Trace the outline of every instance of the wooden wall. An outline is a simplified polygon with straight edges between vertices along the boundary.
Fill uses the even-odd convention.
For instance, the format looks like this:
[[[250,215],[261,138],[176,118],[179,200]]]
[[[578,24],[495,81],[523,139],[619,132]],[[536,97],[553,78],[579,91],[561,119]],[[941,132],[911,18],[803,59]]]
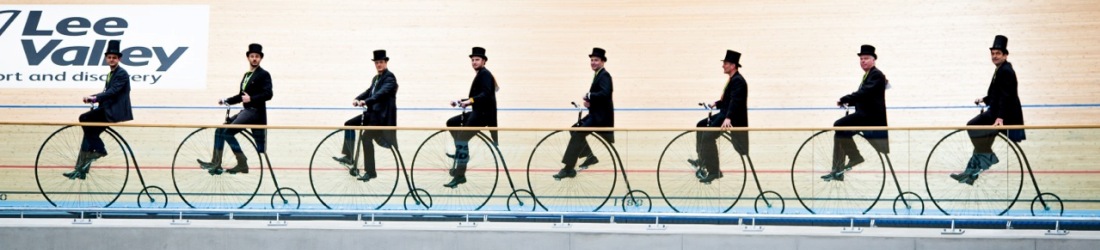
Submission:
[[[398,101],[400,126],[438,127],[458,110],[426,111],[414,108],[445,108],[448,101],[464,96],[474,75],[467,56],[474,45],[488,48],[488,66],[500,84],[501,127],[566,127],[574,121],[572,111],[531,111],[523,109],[564,108],[583,95],[592,79],[586,56],[594,46],[608,49],[606,69],[614,76],[618,128],[690,128],[705,113],[658,108],[688,109],[719,96],[726,77],[719,66],[726,48],[743,52],[741,71],[749,83],[750,127],[828,127],[843,111],[827,109],[841,96],[855,90],[862,75],[856,55],[862,43],[878,47],[878,65],[893,85],[886,95],[891,126],[955,126],[965,124],[978,110],[963,107],[984,94],[994,69],[987,50],[996,34],[1009,36],[1010,60],[1018,73],[1020,96],[1028,125],[1095,124],[1100,112],[1098,98],[1100,16],[1100,6],[1092,1],[725,1],[351,1],[341,0],[297,1],[15,1],[11,4],[199,4],[211,6],[207,86],[198,90],[133,90],[136,123],[177,124],[218,124],[223,111],[206,109],[145,109],[149,106],[212,107],[218,99],[234,94],[240,73],[248,68],[243,53],[253,41],[265,45],[264,67],[273,74],[275,95],[270,107],[350,108],[349,101],[368,86],[372,75],[371,50],[387,49],[400,86]],[[0,105],[79,105],[79,97],[94,91],[85,89],[5,89],[0,92]],[[339,125],[357,111],[333,109],[312,110],[284,109],[271,111],[270,125]],[[159,132],[130,132],[143,160],[162,166],[169,165],[173,143],[183,137],[158,137]],[[8,127],[5,134],[24,136],[27,140],[5,141],[4,159],[0,165],[31,165],[25,152],[33,151],[45,136],[40,129]],[[75,121],[80,108],[38,109],[0,108],[0,119],[11,121]],[[298,147],[311,147],[319,138],[319,133],[284,133],[272,150],[295,155],[273,159],[277,165],[302,167]],[[785,170],[797,140],[761,142],[759,159],[766,170]],[[674,133],[670,132],[633,141],[627,164],[651,166],[650,158]],[[1045,167],[1055,171],[1066,165],[1089,170],[1093,164],[1080,162],[1096,151],[1096,147],[1075,146],[1073,157],[1049,159]],[[1055,138],[1036,137],[1024,143],[1027,150],[1039,150],[1060,141],[1091,137],[1096,131],[1086,130],[1073,133],[1051,133]],[[917,171],[927,150],[913,149],[904,166]],[[513,137],[511,143],[530,147],[537,135]],[[789,192],[778,172],[771,189]],[[524,162],[526,151],[515,149],[509,161]],[[417,145],[423,137],[410,136],[404,145]],[[1045,105],[1081,104],[1085,107],[1045,107]],[[1088,191],[1077,198],[1096,196]]]

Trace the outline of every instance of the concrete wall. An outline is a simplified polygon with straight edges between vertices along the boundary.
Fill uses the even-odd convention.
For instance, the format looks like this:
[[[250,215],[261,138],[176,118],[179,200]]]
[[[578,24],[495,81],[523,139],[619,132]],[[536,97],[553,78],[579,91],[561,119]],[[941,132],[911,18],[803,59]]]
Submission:
[[[797,249],[936,249],[980,249],[1017,250],[1048,249],[1052,250],[1093,249],[1100,240],[1099,232],[1077,231],[1061,236],[1049,236],[1035,230],[969,230],[961,235],[940,235],[940,229],[865,228],[862,234],[843,234],[839,228],[765,226],[763,232],[745,232],[741,226],[695,225],[669,225],[666,230],[649,230],[645,224],[574,224],[569,228],[555,228],[549,223],[519,223],[483,222],[472,228],[462,228],[455,222],[384,222],[381,227],[364,227],[360,221],[292,221],[286,226],[268,226],[266,221],[191,221],[191,225],[173,226],[166,220],[142,220],[100,219],[89,225],[73,225],[69,219],[0,219],[0,249],[188,249],[425,249],[521,249],[530,250],[553,249],[765,249],[774,250]]]

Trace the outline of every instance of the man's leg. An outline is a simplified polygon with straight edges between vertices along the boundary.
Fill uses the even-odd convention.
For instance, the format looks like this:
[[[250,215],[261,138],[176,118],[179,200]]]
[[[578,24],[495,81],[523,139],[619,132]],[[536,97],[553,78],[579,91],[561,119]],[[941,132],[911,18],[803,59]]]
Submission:
[[[831,173],[820,177],[826,180],[843,180],[843,171],[856,165],[864,161],[854,141],[853,137],[857,131],[843,130],[837,130],[834,134],[832,169]],[[856,114],[851,114],[837,120],[833,127],[858,126],[862,124],[862,117]],[[847,164],[845,164],[845,158],[847,158]]]
[[[687,159],[688,163],[696,170],[696,178],[702,179],[706,177],[706,174],[704,162],[705,156],[704,149],[706,141],[704,132],[700,131],[695,133],[696,145],[695,149],[698,156],[694,159]],[[711,118],[704,118],[697,123],[696,127],[700,128],[709,127]]]
[[[973,185],[974,181],[978,178],[980,172],[999,162],[992,150],[992,145],[996,137],[997,130],[968,130],[967,132],[974,147],[971,158],[969,159],[963,172],[956,174],[951,174],[950,177],[962,183]],[[978,115],[968,121],[967,125],[992,125],[996,118],[991,114],[987,112]]]
[[[591,150],[585,139],[592,132],[582,131],[570,131],[570,137],[563,155],[562,162],[565,166],[556,174],[552,176],[557,179],[575,177],[576,173],[575,168],[578,158],[584,155],[591,154]],[[573,127],[589,127],[590,123],[591,123],[587,116],[579,123],[574,125]]]
[[[465,174],[470,158],[469,142],[476,133],[475,131],[451,131],[455,145],[455,151],[454,155],[448,155],[454,159],[454,163],[449,173],[454,178],[443,186],[453,188],[458,185],[466,182]],[[447,121],[448,127],[469,127],[482,126],[482,123],[474,113],[470,112],[452,118]]]
[[[357,180],[367,181],[377,177],[374,142],[376,141],[385,140],[382,136],[382,131],[372,130],[362,132],[362,146],[361,144],[363,155],[362,157],[363,161],[364,173]],[[378,143],[382,145],[382,142]]]
[[[705,183],[709,183],[714,180],[721,177],[721,174],[719,168],[720,160],[716,143],[717,139],[721,136],[721,132],[711,131],[706,131],[704,132],[700,132],[702,139],[700,153],[700,158],[702,162],[702,166],[705,170],[706,175],[701,178],[700,181]]]
[[[76,178],[84,179],[89,171],[91,163],[94,160],[107,155],[106,149],[100,135],[108,128],[100,126],[82,126],[83,136],[76,162],[74,165],[74,171],[62,174],[70,179]],[[105,113],[102,109],[96,109],[81,114],[78,119],[81,122],[108,122]]]
[[[235,136],[235,135],[240,132],[244,129],[227,129],[223,139],[230,147],[235,156],[237,163],[233,168],[227,169],[224,171],[231,174],[240,173],[248,174],[249,170],[247,162],[248,160]],[[240,112],[237,118],[233,120],[232,124],[243,124],[258,125],[262,124],[260,114],[253,110],[249,109],[245,109]],[[256,141],[260,141],[258,137]]]
[[[343,165],[350,166],[349,173],[353,176],[358,176],[358,170],[355,165],[353,154],[356,137],[356,130],[343,130],[344,137],[340,157],[333,156],[333,159]],[[366,113],[352,118],[344,122],[344,126],[361,126],[365,125],[363,119]]]

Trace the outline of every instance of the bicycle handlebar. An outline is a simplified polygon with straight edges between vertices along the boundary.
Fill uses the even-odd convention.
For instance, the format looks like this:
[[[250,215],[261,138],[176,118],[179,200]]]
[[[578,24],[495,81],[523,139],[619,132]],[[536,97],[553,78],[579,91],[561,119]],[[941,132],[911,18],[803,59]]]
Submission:
[[[711,110],[715,108],[715,105],[706,103],[704,102],[699,102],[698,105],[703,107],[708,110]]]

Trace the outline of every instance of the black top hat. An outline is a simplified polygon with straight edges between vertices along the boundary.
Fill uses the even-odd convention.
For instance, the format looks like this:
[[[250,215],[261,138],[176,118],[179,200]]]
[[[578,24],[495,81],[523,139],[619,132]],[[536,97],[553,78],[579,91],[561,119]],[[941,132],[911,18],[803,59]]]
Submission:
[[[870,45],[865,44],[861,46],[860,53],[856,54],[861,56],[864,55],[870,55],[874,57],[877,61],[877,54],[875,54],[875,47]]]
[[[485,55],[486,51],[484,48],[480,47],[474,47],[472,48],[472,52],[469,56],[469,57],[473,57],[475,56],[480,57],[484,60],[487,60],[487,56]]]
[[[1008,54],[1007,46],[1008,38],[1002,35],[997,35],[995,38],[993,45],[989,48],[990,50],[997,49],[1001,50],[1004,54]]]
[[[120,46],[120,40],[109,40],[108,43],[107,49],[104,55],[107,55],[114,54],[121,57]]]
[[[743,66],[739,63],[740,56],[741,58],[741,53],[731,50],[727,50],[724,58],[723,61],[726,62],[732,63],[736,65],[737,65],[739,68]]]
[[[601,48],[595,47],[590,55],[587,56],[592,57],[596,57],[600,58],[603,61],[607,61],[606,55],[605,57],[606,52],[605,50]]]
[[[255,53],[259,54],[262,59],[264,57],[264,53],[262,51],[262,45],[255,43],[253,43],[248,46],[248,50],[246,53],[246,57],[248,54]]]
[[[384,60],[388,62],[389,58],[386,54],[386,51],[384,50],[374,50],[373,52],[373,56],[372,61],[375,61]]]

